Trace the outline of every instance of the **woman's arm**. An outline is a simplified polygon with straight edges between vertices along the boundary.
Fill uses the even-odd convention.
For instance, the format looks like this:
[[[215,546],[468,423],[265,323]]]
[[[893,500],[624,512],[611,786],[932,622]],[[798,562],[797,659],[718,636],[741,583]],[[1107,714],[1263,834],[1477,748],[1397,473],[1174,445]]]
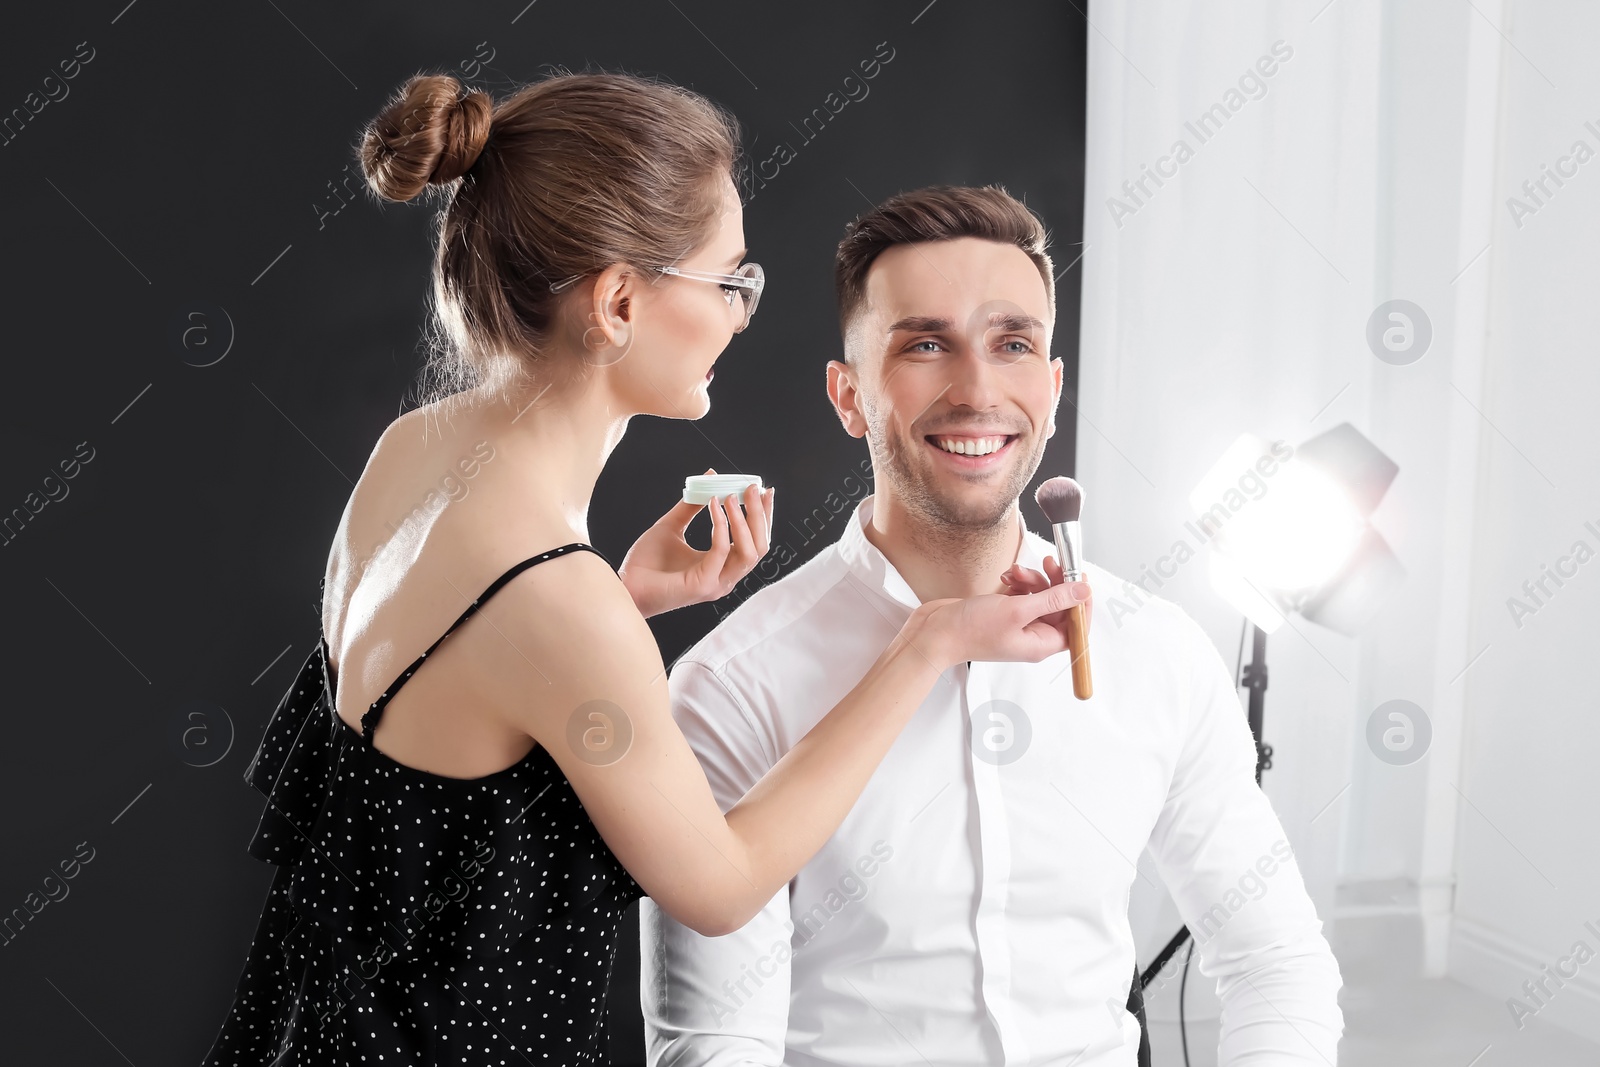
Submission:
[[[482,609],[540,671],[536,675],[513,649],[502,658],[516,698],[505,704],[513,723],[547,748],[566,775],[601,836],[647,894],[674,919],[708,937],[739,929],[809,860],[841,823],[891,744],[947,666],[939,650],[915,645],[920,616],[895,640],[847,697],[761,779],[725,816],[715,802],[704,772],[670,714],[666,671],[653,636],[625,590],[601,560],[562,558],[525,572]],[[590,735],[580,751],[568,742],[569,725],[575,714]],[[551,604],[574,605],[572,610],[550,611]]]
[[[603,839],[651,898],[675,920],[709,937],[741,928],[815,854],[839,826],[891,745],[946,668],[967,658],[1039,660],[1066,648],[1060,631],[1032,620],[1072,603],[1065,585],[1030,596],[991,596],[923,604],[850,693],[780,760],[724,817],[695,756],[670,714],[665,668],[651,632],[623,587],[602,561],[580,552],[525,571],[481,611],[503,635],[476,643],[477,676],[505,720],[534,737],[556,759]],[[575,716],[594,746],[567,742]]]

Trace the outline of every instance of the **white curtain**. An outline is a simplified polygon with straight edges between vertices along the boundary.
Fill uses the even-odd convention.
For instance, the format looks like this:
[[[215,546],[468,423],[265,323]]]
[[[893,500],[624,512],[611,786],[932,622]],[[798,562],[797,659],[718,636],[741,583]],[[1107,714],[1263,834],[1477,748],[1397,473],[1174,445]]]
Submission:
[[[1593,422],[1600,400],[1600,263],[1591,236],[1600,230],[1600,6],[1569,0],[1310,0],[1306,4],[1095,1],[1090,7],[1085,248],[1068,278],[1083,284],[1077,440],[1089,555],[1132,580],[1184,540],[1188,490],[1239,432],[1296,443],[1348,420],[1400,464],[1400,474],[1373,519],[1409,571],[1404,588],[1357,640],[1294,619],[1269,640],[1265,734],[1275,759],[1264,779],[1323,919],[1405,910],[1422,915],[1421,973],[1458,979],[1501,1001],[1588,938],[1600,887],[1600,853],[1590,847],[1600,810],[1600,698],[1593,665],[1600,640],[1600,578],[1576,544],[1600,550],[1600,465]],[[1381,702],[1415,701],[1431,719],[1431,749],[1411,766],[1390,766],[1367,751],[1366,720]],[[1366,343],[1368,317],[1390,299],[1413,301],[1431,321],[1432,348],[1407,366],[1379,361]],[[1156,590],[1194,614],[1232,665],[1241,620],[1209,589],[1202,552]],[[1545,1020],[1600,1041],[1600,981],[1584,971],[1537,1013]],[[1131,909],[1147,962],[1179,921],[1138,879]],[[1191,983],[1191,1018],[1215,1009],[1207,983]],[[1509,612],[1514,597],[1537,614]]]
[[[1361,341],[1373,305],[1380,35],[1375,4],[1341,0],[1328,7],[1261,2],[1195,3],[1098,0],[1090,5],[1084,249],[1056,249],[1058,263],[1083,255],[1061,284],[1081,279],[1083,295],[1078,391],[1077,478],[1085,487],[1086,552],[1125,579],[1164,570],[1145,586],[1184,607],[1205,627],[1232,668],[1242,621],[1209,588],[1205,550],[1176,568],[1160,561],[1181,541],[1199,547],[1188,527],[1188,492],[1240,432],[1297,443],[1345,420],[1365,429],[1372,357]],[[1325,923],[1332,905],[1344,804],[1337,796],[1350,785],[1351,708],[1366,701],[1354,642],[1295,619],[1269,640],[1265,738],[1276,751],[1264,781]],[[1174,908],[1138,878],[1131,908],[1144,965],[1182,922]],[[1209,983],[1190,977],[1190,1018],[1216,1013]]]

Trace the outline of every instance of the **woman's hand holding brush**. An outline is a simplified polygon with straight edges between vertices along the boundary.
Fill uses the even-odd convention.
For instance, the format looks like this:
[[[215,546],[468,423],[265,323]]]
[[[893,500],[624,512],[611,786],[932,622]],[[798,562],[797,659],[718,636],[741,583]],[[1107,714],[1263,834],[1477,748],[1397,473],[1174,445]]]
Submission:
[[[1060,629],[1069,642],[1069,652],[1073,657],[1075,694],[1082,700],[1092,695],[1092,684],[1089,678],[1086,650],[1093,609],[1092,591],[1086,581],[1080,579],[1072,583],[1074,597],[1078,602],[1075,607],[1043,617],[1039,620]],[[1007,592],[1019,594],[1036,593],[1064,582],[1063,570],[1055,557],[1046,557],[1043,562],[1045,574],[1018,564],[1002,574],[1001,580]],[[1082,620],[1079,624],[1074,614],[1080,610]],[[1075,635],[1072,629],[1081,625],[1081,629]]]
[[[1047,556],[1044,560],[1045,573],[1017,564],[1001,575],[1001,580],[1008,594],[1036,593],[1063,582],[1063,575],[1059,564],[1055,558]],[[1087,624],[1092,622],[1093,601],[1091,589],[1086,581],[1079,581],[1079,587],[1073,590],[1075,600],[1083,604]],[[1066,624],[1067,610],[1042,617],[1043,621],[1059,628]]]

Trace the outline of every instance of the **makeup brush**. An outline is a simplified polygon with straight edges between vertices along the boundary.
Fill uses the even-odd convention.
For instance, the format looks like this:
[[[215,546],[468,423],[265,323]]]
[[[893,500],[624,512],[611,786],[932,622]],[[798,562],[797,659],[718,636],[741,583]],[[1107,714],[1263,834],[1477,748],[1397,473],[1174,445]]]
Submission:
[[[1084,579],[1082,535],[1079,520],[1083,497],[1082,487],[1070,477],[1058,476],[1044,481],[1036,490],[1035,497],[1037,503],[1051,524],[1058,560],[1066,583]],[[1072,671],[1074,695],[1080,700],[1093,696],[1088,650],[1087,605],[1079,603],[1067,610],[1067,635]]]

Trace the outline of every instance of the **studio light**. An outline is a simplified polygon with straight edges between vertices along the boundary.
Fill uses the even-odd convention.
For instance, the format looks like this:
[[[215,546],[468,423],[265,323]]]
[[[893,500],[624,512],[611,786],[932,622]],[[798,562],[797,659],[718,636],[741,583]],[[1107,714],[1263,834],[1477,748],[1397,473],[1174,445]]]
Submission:
[[[1387,595],[1403,581],[1404,570],[1382,537],[1368,522],[1398,471],[1397,465],[1347,422],[1292,449],[1281,441],[1270,444],[1250,434],[1241,435],[1190,493],[1190,504],[1211,539],[1210,575],[1215,589],[1264,633],[1272,633],[1293,613],[1341,633],[1354,634],[1370,619]]]

